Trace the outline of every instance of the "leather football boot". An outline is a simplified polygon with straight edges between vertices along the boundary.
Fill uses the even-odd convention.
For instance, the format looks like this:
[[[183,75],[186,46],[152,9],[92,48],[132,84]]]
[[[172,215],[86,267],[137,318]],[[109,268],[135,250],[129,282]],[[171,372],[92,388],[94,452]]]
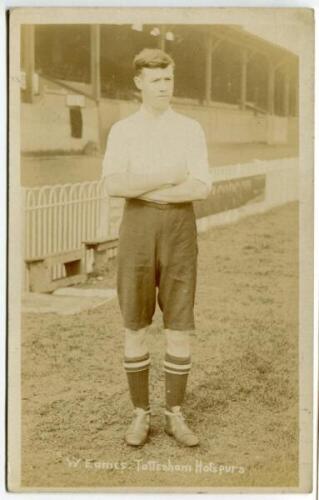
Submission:
[[[184,418],[182,414],[179,406],[174,406],[176,407],[172,407],[172,411],[165,410],[165,427],[164,429],[167,434],[174,437],[176,441],[186,446],[196,446],[199,444],[199,440],[195,434],[191,430],[187,425]]]
[[[142,408],[135,408],[133,412],[133,417],[132,421],[127,430],[125,434],[125,439],[126,443],[132,446],[142,446],[146,442],[150,429],[150,410],[145,410]]]

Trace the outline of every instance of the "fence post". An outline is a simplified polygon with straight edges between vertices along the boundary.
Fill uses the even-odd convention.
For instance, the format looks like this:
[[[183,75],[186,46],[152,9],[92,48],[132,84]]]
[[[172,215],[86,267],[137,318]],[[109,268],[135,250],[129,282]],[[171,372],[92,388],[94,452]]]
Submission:
[[[20,216],[21,238],[21,257],[22,255],[21,270],[22,282],[21,284],[23,293],[28,290],[28,273],[27,268],[25,263],[26,251],[26,189],[21,187],[20,210]]]
[[[97,235],[97,239],[102,239],[107,238],[109,234],[110,217],[109,202],[109,197],[106,190],[105,182],[105,178],[103,177],[99,185],[99,196],[100,198],[98,220]]]

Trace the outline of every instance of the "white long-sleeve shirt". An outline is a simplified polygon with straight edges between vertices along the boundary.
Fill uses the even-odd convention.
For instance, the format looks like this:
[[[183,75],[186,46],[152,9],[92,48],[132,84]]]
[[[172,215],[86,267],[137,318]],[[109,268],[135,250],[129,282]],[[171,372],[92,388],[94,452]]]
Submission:
[[[208,162],[206,141],[203,129],[197,121],[176,112],[170,107],[159,116],[154,116],[142,106],[138,111],[128,117],[117,122],[112,126],[108,138],[106,151],[103,163],[103,175],[107,177],[113,174],[129,172],[137,174],[152,173],[160,170],[179,171],[187,177],[198,179],[211,189],[211,179]],[[148,194],[147,198],[156,201],[156,192]]]

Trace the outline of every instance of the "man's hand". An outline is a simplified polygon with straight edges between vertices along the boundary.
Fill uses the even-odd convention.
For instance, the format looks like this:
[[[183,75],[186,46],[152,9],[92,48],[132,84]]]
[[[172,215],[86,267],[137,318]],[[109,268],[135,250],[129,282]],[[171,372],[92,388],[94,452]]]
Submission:
[[[178,185],[186,181],[187,177],[187,171],[183,169],[177,170],[172,169],[172,170],[169,175],[170,177],[170,179],[169,184],[176,185]]]
[[[107,190],[110,196],[115,196],[129,198],[138,197],[148,192],[158,189],[165,189],[176,186],[186,180],[186,173],[184,174],[183,170],[177,172],[173,170],[163,169],[163,170],[155,173],[135,174],[128,172],[115,173],[107,176]]]
[[[145,200],[151,201],[155,201],[171,203],[179,203],[183,202],[201,200],[206,199],[209,193],[209,189],[207,185],[199,179],[188,177],[186,180],[179,184],[171,187],[162,189],[162,188],[146,193],[139,197]]]

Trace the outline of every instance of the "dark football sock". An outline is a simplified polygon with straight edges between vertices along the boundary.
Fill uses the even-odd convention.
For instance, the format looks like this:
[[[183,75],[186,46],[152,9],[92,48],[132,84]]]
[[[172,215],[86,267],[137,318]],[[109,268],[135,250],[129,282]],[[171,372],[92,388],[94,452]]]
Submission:
[[[149,353],[144,354],[146,355],[135,357],[129,357],[125,356],[124,361],[124,366],[127,376],[130,394],[132,402],[135,407],[142,408],[148,411],[150,407],[149,402],[149,374],[150,358]]]
[[[179,357],[166,353],[164,362],[165,380],[166,409],[170,411],[173,406],[181,406],[183,402],[185,394],[188,376],[191,366],[191,357]]]

